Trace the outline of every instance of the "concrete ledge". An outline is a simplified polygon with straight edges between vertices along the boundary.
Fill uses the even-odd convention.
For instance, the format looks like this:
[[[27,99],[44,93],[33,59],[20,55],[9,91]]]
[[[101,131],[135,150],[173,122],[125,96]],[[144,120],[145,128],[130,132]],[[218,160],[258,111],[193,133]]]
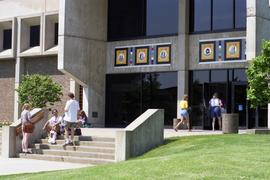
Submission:
[[[149,109],[140,116],[129,125],[124,130],[120,130],[116,132],[116,139],[115,161],[123,161],[128,159],[142,154],[148,151],[153,148],[163,144],[164,138],[164,109]]]
[[[250,129],[245,131],[248,133],[249,134],[270,134],[270,129]]]

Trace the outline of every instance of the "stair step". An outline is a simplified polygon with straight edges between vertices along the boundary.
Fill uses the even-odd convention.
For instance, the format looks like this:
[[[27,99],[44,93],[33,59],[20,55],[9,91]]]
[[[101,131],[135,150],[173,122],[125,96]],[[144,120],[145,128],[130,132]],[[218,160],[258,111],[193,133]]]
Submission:
[[[110,147],[99,147],[83,146],[67,146],[63,147],[62,145],[54,144],[56,145],[46,144],[35,144],[31,147],[37,149],[44,149],[61,150],[75,151],[88,152],[93,152],[110,153],[115,153],[115,149]]]
[[[62,156],[77,157],[94,158],[103,159],[107,159],[114,160],[114,154],[112,153],[107,153],[91,152],[73,151],[60,150],[36,149],[32,149],[32,153],[37,154],[49,155]]]
[[[100,164],[104,164],[113,163],[116,161],[114,160],[104,159],[88,158],[82,157],[78,157],[60,156],[50,155],[32,154],[27,154],[21,153],[17,155],[21,158],[34,159],[43,160],[52,161],[69,162],[74,163],[91,164],[95,165]]]
[[[115,147],[115,144],[111,142],[94,141],[74,141],[75,145],[91,146],[106,147]],[[41,140],[37,140],[36,143],[47,144],[48,144],[48,139],[39,139]],[[64,144],[65,140],[61,140],[57,139],[56,142],[56,143],[60,145]]]
[[[92,136],[74,136],[74,140],[77,141],[95,141],[110,142],[115,142],[115,138],[100,137]],[[57,139],[59,140],[63,140],[66,138],[62,135],[58,136],[57,135]]]

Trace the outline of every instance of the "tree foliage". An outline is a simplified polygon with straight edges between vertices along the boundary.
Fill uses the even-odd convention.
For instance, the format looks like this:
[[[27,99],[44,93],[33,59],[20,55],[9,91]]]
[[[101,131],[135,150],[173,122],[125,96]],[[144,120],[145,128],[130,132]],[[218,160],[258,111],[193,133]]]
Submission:
[[[60,101],[61,100],[62,92],[62,87],[58,84],[54,82],[50,76],[35,74],[33,75],[27,75],[23,76],[22,81],[19,87],[19,88],[15,90],[18,92],[19,98],[19,103],[22,104],[28,103],[33,107],[39,108],[43,108],[47,106],[48,104],[52,105],[56,102]]]
[[[270,41],[263,41],[262,47],[262,51],[260,55],[253,59],[249,66],[247,70],[247,75],[249,87],[248,90],[247,95],[251,103],[251,106],[254,107],[258,106],[265,105],[270,102],[270,88],[268,85],[267,77],[269,77],[270,73]]]

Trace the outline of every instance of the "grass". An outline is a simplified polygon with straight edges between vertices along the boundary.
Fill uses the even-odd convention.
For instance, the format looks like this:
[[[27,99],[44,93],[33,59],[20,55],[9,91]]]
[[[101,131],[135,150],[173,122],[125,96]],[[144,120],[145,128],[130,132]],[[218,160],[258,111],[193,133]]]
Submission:
[[[70,170],[50,172],[28,174],[4,176],[0,177],[0,179],[33,179],[52,180],[62,179],[66,180],[71,179],[119,179],[185,179],[242,179],[270,179],[270,135],[216,135],[214,136],[203,136],[185,137],[168,139],[165,144],[141,156],[121,163]]]

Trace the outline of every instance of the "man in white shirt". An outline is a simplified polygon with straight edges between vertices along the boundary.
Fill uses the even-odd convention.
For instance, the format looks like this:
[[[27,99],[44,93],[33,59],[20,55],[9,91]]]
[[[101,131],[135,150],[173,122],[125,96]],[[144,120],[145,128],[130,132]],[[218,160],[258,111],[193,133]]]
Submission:
[[[80,109],[79,107],[79,103],[75,100],[74,99],[74,94],[70,92],[71,93],[68,93],[69,100],[66,102],[65,109],[65,115],[63,119],[65,122],[66,123],[65,128],[65,141],[64,145],[73,144],[74,136],[74,128],[78,127],[77,126],[77,119],[78,113]],[[72,130],[71,131],[71,139],[69,139],[69,134],[68,129]]]

